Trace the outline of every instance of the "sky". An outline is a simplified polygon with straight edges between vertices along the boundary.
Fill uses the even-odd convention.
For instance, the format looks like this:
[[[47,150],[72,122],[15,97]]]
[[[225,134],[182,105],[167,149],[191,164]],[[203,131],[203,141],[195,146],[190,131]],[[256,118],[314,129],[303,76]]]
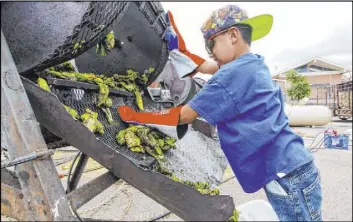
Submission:
[[[320,57],[331,61],[338,64],[350,67],[352,66],[352,2],[238,2],[234,3],[226,2],[162,2],[165,11],[169,10],[173,13],[175,22],[186,43],[186,45],[189,51],[206,59],[210,59],[204,47],[204,43],[200,28],[203,23],[213,11],[227,4],[236,4],[245,9],[250,17],[256,16],[262,14],[270,14],[274,17],[274,21],[271,32],[263,38],[252,43],[251,52],[265,56],[265,62],[273,73],[305,61],[313,57]]]

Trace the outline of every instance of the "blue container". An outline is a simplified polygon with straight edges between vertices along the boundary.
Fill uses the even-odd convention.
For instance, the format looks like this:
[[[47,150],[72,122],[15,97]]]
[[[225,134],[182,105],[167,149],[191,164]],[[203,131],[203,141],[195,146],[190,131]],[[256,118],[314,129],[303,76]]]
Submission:
[[[344,134],[339,135],[325,134],[324,137],[324,147],[331,149],[341,149],[348,150],[349,142],[349,136]]]

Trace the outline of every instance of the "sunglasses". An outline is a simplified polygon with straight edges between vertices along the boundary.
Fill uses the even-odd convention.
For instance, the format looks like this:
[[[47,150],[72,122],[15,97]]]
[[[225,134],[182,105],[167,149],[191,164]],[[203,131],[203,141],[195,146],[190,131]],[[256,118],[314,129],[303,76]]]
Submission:
[[[206,39],[205,46],[206,50],[209,55],[213,54],[213,48],[215,44],[215,37],[226,32],[230,30],[230,28],[235,27],[235,28],[240,27],[250,28],[251,29],[250,27],[246,25],[238,24],[239,25],[234,25],[226,28],[215,35],[211,37],[207,40]]]
[[[215,40],[213,39],[211,40],[206,40],[205,45],[206,50],[208,54],[213,54],[213,48],[215,44]]]
[[[228,30],[224,30],[218,33],[214,36],[213,35],[210,39],[206,40],[205,45],[206,50],[208,54],[213,54],[213,48],[215,44],[215,40],[214,38],[219,35],[226,32],[227,31],[229,30],[227,29]]]

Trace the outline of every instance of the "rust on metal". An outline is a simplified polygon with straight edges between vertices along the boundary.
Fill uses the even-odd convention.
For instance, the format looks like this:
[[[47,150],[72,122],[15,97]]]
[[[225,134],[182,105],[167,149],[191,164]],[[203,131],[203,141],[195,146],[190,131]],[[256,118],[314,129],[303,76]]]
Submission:
[[[54,154],[55,150],[44,150],[46,151],[37,152],[33,152],[27,155],[19,157],[14,158],[14,159],[9,161],[5,161],[1,163],[1,168],[4,168],[19,164],[33,160],[38,158],[42,158],[47,157],[53,154]]]
[[[4,36],[1,31],[1,80],[1,107],[2,111],[1,124],[2,131],[6,137],[8,153],[11,159],[29,154],[33,152],[47,151],[47,147],[44,140],[30,104],[27,95],[23,89],[23,86],[9,49]],[[71,211],[63,188],[58,177],[54,163],[50,157],[42,159],[36,159],[32,161],[17,165],[15,171],[22,189],[21,190],[25,200],[24,204],[28,214],[27,216],[28,220],[43,221],[64,220],[69,217],[73,216]],[[2,190],[2,193],[8,190]],[[6,201],[3,203],[12,203]]]
[[[18,180],[18,178],[15,173],[9,170],[5,169],[1,169],[1,183],[2,183],[15,188],[21,190],[21,186]]]
[[[38,120],[42,125],[54,134],[60,137],[99,163],[115,175],[130,184],[168,209],[184,220],[189,221],[195,220],[199,221],[204,220],[211,221],[209,220],[225,221],[231,216],[235,208],[233,200],[230,196],[222,195],[212,196],[200,194],[199,192],[181,183],[176,182],[161,174],[141,168],[134,162],[116,150],[108,146],[98,139],[81,123],[77,121],[73,121],[73,119],[66,111],[56,96],[41,89],[32,82],[24,78],[21,78]]]
[[[9,217],[14,218],[20,221],[26,221],[31,220],[31,217],[28,217],[26,208],[27,209],[28,209],[25,203],[24,202],[24,196],[21,191],[20,189],[15,188],[3,183],[1,183],[1,214],[2,214]]]

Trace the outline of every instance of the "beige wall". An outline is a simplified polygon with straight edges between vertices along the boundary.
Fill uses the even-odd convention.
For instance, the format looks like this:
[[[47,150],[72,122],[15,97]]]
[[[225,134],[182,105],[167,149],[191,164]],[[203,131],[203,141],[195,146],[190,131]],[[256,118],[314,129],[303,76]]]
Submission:
[[[313,76],[307,77],[307,81],[308,80],[310,84],[326,84],[335,85],[341,83],[341,76],[343,75],[331,75],[331,79],[329,75],[325,75],[323,76]],[[317,98],[317,97],[322,100],[321,102],[323,102],[324,98],[326,98],[326,95],[328,93],[327,90],[313,87],[311,91],[311,95],[310,98]],[[332,92],[333,93],[332,91],[331,96],[332,98],[333,96]],[[327,95],[328,97],[330,94]]]
[[[336,75],[331,75],[331,78],[330,75],[324,75],[310,76],[306,76],[307,81],[308,79],[309,84],[325,84],[327,83],[333,85],[341,83],[342,75],[340,74],[334,74]],[[277,79],[282,79],[282,80],[286,79],[285,77],[281,77]],[[287,85],[288,87],[290,83],[288,81]]]
[[[286,91],[285,93],[286,87],[289,87],[288,86],[288,82],[286,83],[285,82],[281,81],[276,81],[276,78],[275,80],[276,82],[280,87],[281,88],[284,99],[286,100]],[[285,85],[286,84],[287,84],[287,86]]]
[[[337,74],[333,75],[324,75],[310,76],[306,76],[307,81],[308,79],[309,84],[328,84],[335,85],[341,83],[342,75],[340,74]],[[320,89],[312,88],[310,98],[318,98],[316,97],[322,98],[326,98],[326,95],[327,91],[322,89]],[[285,86],[284,88],[284,82],[279,82],[278,80],[277,84],[278,83],[282,90],[283,95],[286,97]],[[287,86],[286,87],[289,88],[291,83],[287,82]],[[282,77],[277,79],[279,79],[285,80],[284,79],[286,78]]]
[[[317,76],[307,76],[306,78],[310,84],[324,84],[329,83],[327,84],[335,85],[341,83],[341,76],[343,75],[331,75],[331,79],[329,75],[319,75]]]

